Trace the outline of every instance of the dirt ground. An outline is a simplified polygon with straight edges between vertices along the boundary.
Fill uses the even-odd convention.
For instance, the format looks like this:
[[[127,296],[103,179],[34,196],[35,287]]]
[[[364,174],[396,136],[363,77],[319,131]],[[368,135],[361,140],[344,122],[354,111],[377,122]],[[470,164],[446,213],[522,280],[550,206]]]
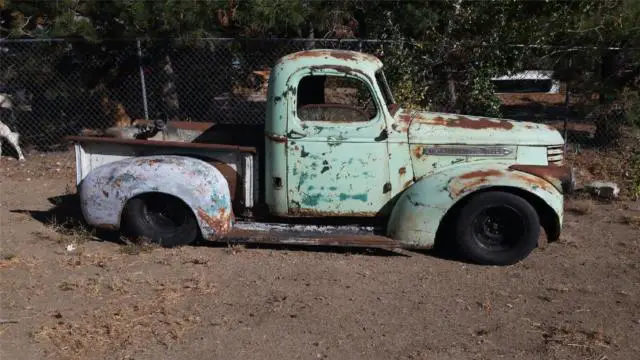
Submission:
[[[46,155],[28,154],[26,165],[3,157],[0,161],[0,358],[5,359],[438,359],[640,359],[640,204],[622,201],[604,204],[585,199],[568,200],[564,235],[560,241],[541,245],[527,260],[510,267],[482,267],[440,257],[434,254],[277,247],[191,246],[172,250],[122,245],[109,236],[104,240],[84,230],[50,222],[53,198],[72,192],[73,158],[68,154]]]

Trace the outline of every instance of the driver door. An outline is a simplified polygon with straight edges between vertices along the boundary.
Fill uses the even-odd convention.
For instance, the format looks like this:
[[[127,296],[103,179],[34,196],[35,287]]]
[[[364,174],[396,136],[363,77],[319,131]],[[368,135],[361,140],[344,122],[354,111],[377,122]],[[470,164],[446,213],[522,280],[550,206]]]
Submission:
[[[297,79],[297,94],[293,97],[288,114],[287,145],[287,182],[289,215],[306,216],[372,216],[378,213],[390,199],[389,156],[387,145],[385,116],[372,85],[363,74],[346,74],[329,68],[320,70],[316,68],[313,72],[303,71],[293,76]]]

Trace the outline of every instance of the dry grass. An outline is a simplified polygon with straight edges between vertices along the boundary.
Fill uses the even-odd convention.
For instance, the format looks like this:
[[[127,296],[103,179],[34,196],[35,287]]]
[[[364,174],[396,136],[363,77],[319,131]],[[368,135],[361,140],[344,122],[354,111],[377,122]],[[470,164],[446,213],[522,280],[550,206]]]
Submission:
[[[614,343],[612,338],[606,335],[602,329],[590,330],[580,329],[566,325],[560,326],[552,326],[545,327],[542,331],[542,335],[546,344],[552,347],[566,347],[578,349],[585,355],[592,356],[601,356],[602,352],[610,348]]]
[[[52,217],[47,225],[47,231],[38,231],[32,232],[32,235],[59,243],[75,244],[76,245],[82,244],[92,240],[101,240],[96,234],[95,230],[76,220],[72,219],[68,219],[62,222],[58,222],[56,218]]]
[[[120,248],[120,252],[124,254],[131,255],[138,255],[142,253],[150,252],[160,247],[155,244],[144,241],[133,243],[128,243]]]
[[[625,200],[633,198],[639,181],[633,171],[633,157],[635,153],[640,153],[640,137],[630,132],[621,140],[622,146],[615,148],[602,150],[594,149],[575,149],[568,152],[567,157],[567,163],[576,168],[576,174],[578,183],[583,185],[594,180],[609,181],[616,182],[620,188],[620,198]]]
[[[58,285],[61,291],[82,292],[84,296],[88,295],[96,299],[96,307],[82,314],[68,317],[65,313],[58,311],[51,312],[49,321],[32,332],[32,336],[36,342],[52,344],[56,358],[75,359],[84,359],[99,355],[99,358],[132,358],[136,350],[149,346],[148,339],[167,348],[182,338],[184,333],[197,326],[200,321],[198,306],[188,306],[183,303],[185,298],[190,298],[208,295],[215,290],[212,285],[196,278],[189,278],[174,282],[158,281],[151,279],[126,277],[108,282],[99,280],[85,281],[65,281]],[[123,306],[120,301],[122,296],[130,296],[130,289],[143,286],[153,288],[153,295],[130,306]]]

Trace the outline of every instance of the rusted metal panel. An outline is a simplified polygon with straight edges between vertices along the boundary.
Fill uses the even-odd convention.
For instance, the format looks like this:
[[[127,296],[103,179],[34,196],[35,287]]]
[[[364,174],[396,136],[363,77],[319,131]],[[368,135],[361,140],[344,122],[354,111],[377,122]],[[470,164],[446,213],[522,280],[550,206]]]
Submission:
[[[177,156],[151,156],[147,157],[130,158],[113,162],[95,168],[81,181],[79,193],[82,211],[87,222],[93,226],[107,228],[119,228],[123,209],[128,200],[143,193],[159,192],[175,196],[180,199],[191,208],[198,222],[203,236],[207,239],[216,239],[230,230],[234,219],[231,204],[231,197],[228,184],[224,177],[215,167],[203,161],[187,157]]]
[[[301,66],[297,64],[305,63],[303,64],[325,63],[333,61],[343,63],[358,63],[363,62],[367,66],[369,62],[375,66],[381,66],[380,60],[376,57],[372,55],[360,52],[346,50],[326,49],[314,49],[312,50],[304,50],[287,55],[281,58],[276,62],[275,66],[282,65],[292,65]]]
[[[286,143],[288,139],[287,137],[283,135],[269,134],[265,134],[265,137],[268,139],[273,141],[277,143]]]
[[[363,235],[350,236],[328,235],[306,236],[301,236],[301,234],[288,234],[266,233],[258,231],[247,231],[240,230],[232,232],[225,236],[224,241],[246,243],[278,244],[310,246],[361,247],[370,247],[388,249],[402,248],[403,244],[387,237],[372,235],[367,236]]]
[[[257,149],[253,147],[219,144],[198,143],[171,141],[159,141],[139,140],[112,138],[95,137],[73,136],[69,136],[64,139],[72,142],[95,143],[107,143],[125,145],[131,145],[143,147],[169,148],[192,149],[215,150],[233,151],[257,154]]]
[[[561,166],[553,165],[549,166],[539,165],[527,165],[517,164],[509,167],[509,169],[534,175],[549,182],[557,189],[565,193],[571,193],[575,187],[575,176],[573,168],[565,166]]]
[[[454,117],[447,119],[441,116],[418,118],[425,123],[434,125],[452,127],[460,127],[460,128],[477,130],[486,129],[496,129],[511,130],[513,127],[513,123],[509,121],[502,119],[495,120],[482,117],[473,119],[466,116],[458,115]]]
[[[339,226],[323,225],[318,226],[312,225],[298,225],[271,223],[266,224],[237,222],[235,228],[221,239],[220,241],[246,243],[266,243],[300,245],[319,246],[371,247],[391,249],[404,247],[401,243],[387,237],[375,234],[377,229],[370,227]]]
[[[415,111],[410,113],[402,109],[395,118],[396,124],[396,131],[403,131],[408,121],[409,144],[442,145],[483,145],[487,146],[496,145],[535,145],[542,146],[563,144],[564,140],[558,131],[541,124],[483,117]]]

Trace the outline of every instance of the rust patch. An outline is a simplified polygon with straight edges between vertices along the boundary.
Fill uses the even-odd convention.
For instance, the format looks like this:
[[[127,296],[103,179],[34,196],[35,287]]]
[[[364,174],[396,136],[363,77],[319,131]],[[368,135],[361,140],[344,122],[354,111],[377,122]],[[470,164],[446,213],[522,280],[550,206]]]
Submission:
[[[512,165],[508,169],[527,173],[538,177],[534,180],[527,177],[527,183],[535,182],[535,185],[541,186],[540,182],[547,184],[550,183],[557,189],[564,192],[571,191],[573,186],[573,179],[574,181],[572,170],[570,167],[564,166],[526,165]]]
[[[336,59],[344,60],[349,61],[358,61],[363,60],[374,61],[378,59],[372,55],[353,51],[343,50],[305,50],[289,55],[287,59],[290,60],[297,60],[304,57],[309,58],[317,58],[332,57]]]
[[[345,60],[350,61],[358,61],[357,54],[357,53],[352,52],[348,51],[332,50],[330,52],[329,50],[329,55],[337,59]]]
[[[470,189],[483,185],[489,182],[488,177],[492,177],[501,176],[502,172],[495,170],[480,170],[464,174],[456,178],[451,179],[454,180],[459,180],[449,185],[449,192],[451,196],[455,197],[459,197]]]
[[[392,125],[393,130],[403,133],[407,132],[411,122],[413,118],[411,117],[410,113],[404,111],[398,115],[396,122]]]
[[[403,176],[404,175],[406,174],[406,167],[401,167],[399,170],[399,175]]]
[[[513,124],[506,120],[502,119],[496,121],[485,118],[481,118],[474,120],[464,116],[458,116],[452,119],[446,119],[440,116],[438,116],[432,119],[425,119],[424,122],[428,124],[440,126],[455,127],[470,129],[500,129],[509,130],[513,128]]]
[[[311,72],[326,69],[332,69],[338,72],[341,72],[347,74],[358,74],[364,77],[371,82],[375,83],[367,74],[359,69],[347,66],[341,65],[315,65],[313,66],[309,66],[308,68]]]
[[[265,134],[265,137],[275,142],[280,143],[287,143],[288,140],[286,136],[279,135],[273,134],[267,134],[269,133]]]
[[[235,206],[235,201],[242,196],[242,186],[238,185],[243,183],[240,174],[229,165],[221,161],[213,159],[207,159],[206,161],[217,169],[227,181],[230,193],[231,199]]]
[[[503,174],[500,171],[496,170],[477,170],[479,171],[474,171],[460,176],[459,178],[462,179],[487,178],[485,177],[494,176],[499,176]]]
[[[358,217],[367,218],[379,216],[376,212],[350,212],[328,211],[320,211],[312,209],[298,209],[293,212],[292,216],[311,217],[346,217],[344,216],[353,217]]]
[[[372,235],[337,235],[315,236],[306,236],[297,232],[288,232],[284,233],[237,229],[224,236],[225,240],[252,243],[290,244],[297,245],[326,246],[372,247],[387,248],[398,248],[404,245],[388,237]]]
[[[215,236],[218,237],[229,232],[231,227],[230,216],[231,218],[231,213],[227,213],[224,208],[220,208],[216,216],[212,216],[207,213],[203,208],[197,208],[198,215],[208,226],[211,229],[215,232]]]
[[[403,190],[407,188],[413,184],[415,182],[412,180],[408,180],[403,186]]]
[[[414,150],[414,155],[418,158],[422,157],[424,152],[424,148],[421,146],[416,146]]]
[[[513,176],[524,183],[528,186],[532,188],[540,188],[544,189],[548,191],[552,189],[550,188],[556,186],[551,184],[546,180],[538,177],[531,177],[520,174],[513,174]]]
[[[95,225],[96,228],[100,228],[102,229],[114,231],[118,230],[118,228],[116,225],[110,224],[99,224]]]
[[[175,141],[164,141],[142,140],[111,138],[92,137],[80,136],[68,136],[64,138],[67,141],[82,143],[102,143],[119,144],[146,147],[156,147],[190,149],[219,150],[238,151],[236,152],[256,153],[257,149],[254,147],[218,144],[190,143]]]

